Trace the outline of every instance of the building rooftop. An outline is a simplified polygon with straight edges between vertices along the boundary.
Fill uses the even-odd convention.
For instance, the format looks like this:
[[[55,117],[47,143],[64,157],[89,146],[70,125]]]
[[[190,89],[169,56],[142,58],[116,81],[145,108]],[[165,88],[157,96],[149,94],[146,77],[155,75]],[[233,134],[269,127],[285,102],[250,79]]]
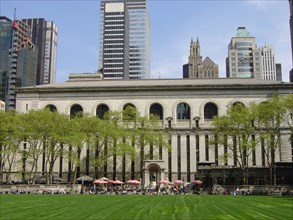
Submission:
[[[172,88],[176,89],[183,88],[181,89],[193,88],[193,89],[197,88],[210,87],[208,88],[223,87],[227,88],[232,87],[246,87],[248,88],[261,86],[262,87],[266,87],[282,85],[286,85],[293,88],[293,83],[284,82],[272,81],[250,78],[225,78],[203,79],[154,79],[132,80],[102,80],[99,78],[91,78],[91,80],[82,77],[78,78],[70,79],[65,82],[50,84],[40,85],[28,87],[20,88],[17,90],[22,91],[38,91],[51,90],[84,89],[99,89],[97,90],[106,89],[114,89],[112,90],[121,89],[150,89],[157,88],[155,89]]]
[[[251,37],[249,32],[247,31],[245,27],[238,27],[236,35],[236,37]]]

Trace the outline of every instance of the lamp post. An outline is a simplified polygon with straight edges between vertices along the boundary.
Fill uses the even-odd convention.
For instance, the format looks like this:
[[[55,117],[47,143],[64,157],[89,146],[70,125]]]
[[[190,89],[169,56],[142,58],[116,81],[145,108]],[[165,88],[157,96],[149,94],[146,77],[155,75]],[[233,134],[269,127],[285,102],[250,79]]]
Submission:
[[[199,128],[199,123],[200,117],[198,116],[194,117],[193,119],[195,122],[195,128]]]
[[[167,129],[168,128],[172,128],[172,122],[173,118],[171,117],[167,117],[166,119],[168,123]]]

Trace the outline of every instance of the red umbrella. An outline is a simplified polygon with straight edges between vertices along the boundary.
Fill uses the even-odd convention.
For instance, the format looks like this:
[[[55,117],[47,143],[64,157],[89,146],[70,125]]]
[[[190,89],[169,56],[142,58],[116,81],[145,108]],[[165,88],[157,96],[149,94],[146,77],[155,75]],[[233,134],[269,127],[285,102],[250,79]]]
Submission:
[[[112,180],[108,180],[107,183],[109,184],[113,184],[114,181]]]
[[[171,182],[167,180],[162,180],[158,183],[163,184],[171,184]]]
[[[141,184],[141,182],[137,180],[128,180],[127,183],[130,184],[137,185]]]
[[[180,180],[175,180],[174,183],[178,185],[183,184],[184,184],[184,181]]]
[[[127,183],[129,184],[133,184],[133,180],[128,180]]]
[[[192,181],[192,183],[199,185],[204,183],[200,180],[196,180]]]
[[[120,185],[124,183],[125,182],[123,182],[119,180],[115,180],[114,182],[113,180],[113,184],[115,184]]]
[[[108,181],[100,180],[94,180],[93,183],[96,184],[106,184],[107,182]]]
[[[137,180],[133,180],[133,184],[137,185],[141,184],[141,182]]]

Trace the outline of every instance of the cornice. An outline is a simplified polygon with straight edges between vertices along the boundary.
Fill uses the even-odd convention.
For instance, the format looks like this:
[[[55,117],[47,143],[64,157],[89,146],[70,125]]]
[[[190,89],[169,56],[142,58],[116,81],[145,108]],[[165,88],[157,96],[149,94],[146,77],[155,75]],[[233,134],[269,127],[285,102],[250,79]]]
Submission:
[[[121,86],[118,85],[114,86],[92,86],[88,87],[85,82],[85,86],[75,86],[57,87],[51,86],[53,87],[33,87],[19,88],[15,91],[18,93],[73,93],[71,92],[78,93],[82,93],[111,92],[152,92],[152,93],[164,91],[166,92],[177,91],[183,92],[184,91],[220,91],[218,90],[224,91],[241,90],[245,91],[250,90],[248,91],[255,90],[285,90],[289,89],[293,90],[293,83],[267,84],[227,84],[219,85],[221,84],[212,85],[214,84],[204,85],[192,85],[188,84],[184,85],[148,85],[142,86],[144,85],[135,86],[137,85]]]

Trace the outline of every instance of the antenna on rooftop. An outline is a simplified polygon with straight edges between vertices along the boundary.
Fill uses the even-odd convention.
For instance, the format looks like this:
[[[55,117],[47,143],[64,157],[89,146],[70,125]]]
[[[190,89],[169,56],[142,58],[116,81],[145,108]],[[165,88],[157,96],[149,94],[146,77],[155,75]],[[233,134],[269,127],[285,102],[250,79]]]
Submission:
[[[14,22],[16,19],[16,8],[14,8]]]

